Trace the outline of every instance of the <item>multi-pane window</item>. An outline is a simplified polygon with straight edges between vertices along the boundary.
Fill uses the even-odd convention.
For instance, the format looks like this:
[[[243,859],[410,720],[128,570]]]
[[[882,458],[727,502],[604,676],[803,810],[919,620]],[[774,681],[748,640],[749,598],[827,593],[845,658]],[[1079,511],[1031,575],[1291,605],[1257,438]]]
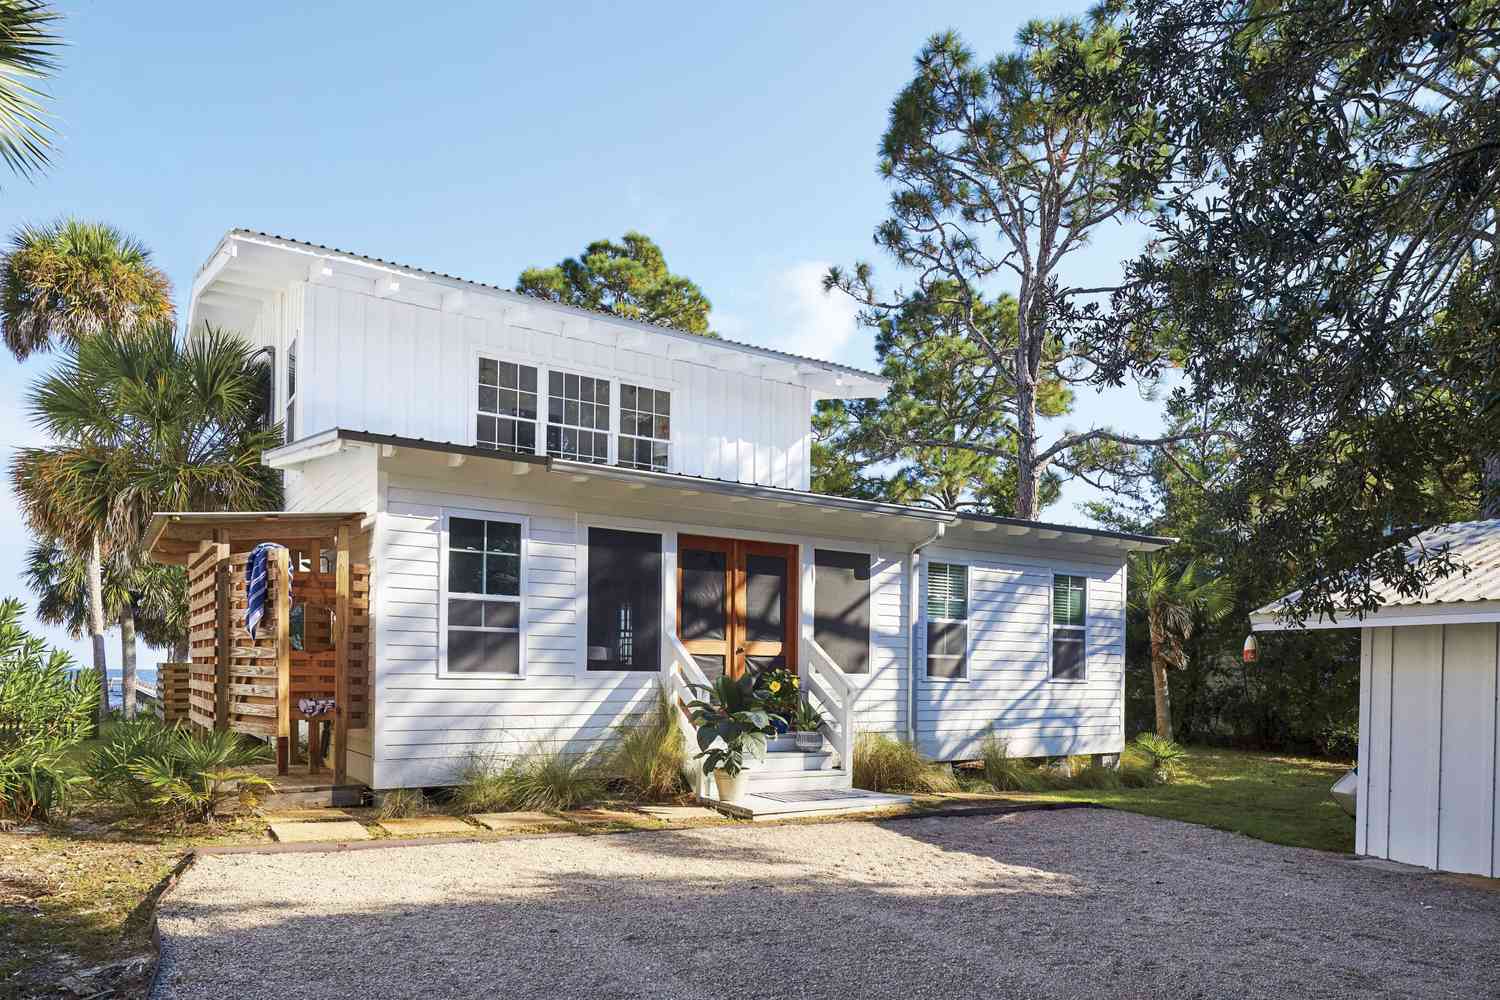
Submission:
[[[670,424],[671,413],[670,392],[621,383],[621,416],[618,464],[625,467],[666,472],[669,468]]]
[[[1087,578],[1082,576],[1054,575],[1053,580],[1051,668],[1051,678],[1067,680],[1086,680],[1086,650]]]
[[[287,382],[286,393],[286,402],[284,422],[284,440],[287,444],[294,440],[297,384],[296,386],[298,341],[294,339],[288,347],[286,375]]]
[[[478,412],[476,420],[476,443],[479,447],[533,454],[536,450],[538,406],[538,380],[536,367],[481,358],[478,367]]]
[[[966,658],[968,603],[967,567],[959,564],[931,563],[928,568],[927,613],[927,673],[929,677],[951,679],[966,677]]]
[[[547,452],[551,455],[569,459],[605,464],[609,461],[608,448],[611,385],[608,380],[550,370],[548,377]]]
[[[521,564],[521,524],[514,522],[455,517],[448,520],[447,629],[446,673],[455,674],[489,674],[516,675],[520,674]]]

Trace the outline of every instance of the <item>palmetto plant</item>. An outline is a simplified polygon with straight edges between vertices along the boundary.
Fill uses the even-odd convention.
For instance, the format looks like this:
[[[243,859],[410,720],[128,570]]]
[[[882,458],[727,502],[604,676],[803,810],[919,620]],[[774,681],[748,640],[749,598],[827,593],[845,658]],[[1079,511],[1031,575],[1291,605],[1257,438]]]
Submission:
[[[53,53],[63,43],[53,29],[62,16],[53,6],[40,0],[0,0],[0,156],[15,175],[28,176],[50,166],[54,131],[43,110],[47,95],[32,84],[52,74],[57,66]]]
[[[1168,669],[1183,666],[1186,661],[1186,645],[1200,623],[1210,624],[1222,620],[1232,606],[1232,593],[1228,577],[1205,578],[1196,563],[1189,562],[1179,573],[1163,555],[1151,555],[1140,560],[1131,579],[1133,594],[1130,604],[1146,616],[1149,629],[1152,671],[1155,690],[1156,734],[1167,741],[1173,737],[1168,676]]]
[[[246,740],[231,730],[209,731],[199,734],[176,728],[171,731],[164,748],[157,753],[145,755],[130,766],[131,773],[147,787],[146,802],[176,814],[179,819],[211,823],[222,805],[232,797],[236,797],[250,805],[273,783],[249,769],[270,759],[269,750],[263,743]]]
[[[60,344],[71,344],[109,329],[128,332],[174,318],[170,284],[164,273],[152,263],[150,253],[140,242],[105,224],[66,219],[43,226],[23,226],[12,235],[10,248],[0,258],[0,328],[7,346],[19,361]]]

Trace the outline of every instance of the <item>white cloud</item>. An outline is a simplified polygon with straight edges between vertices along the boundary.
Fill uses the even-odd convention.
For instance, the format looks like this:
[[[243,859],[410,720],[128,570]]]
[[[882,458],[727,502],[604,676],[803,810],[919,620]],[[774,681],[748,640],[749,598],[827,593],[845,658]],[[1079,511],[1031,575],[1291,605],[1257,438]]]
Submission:
[[[775,349],[820,359],[868,363],[868,333],[859,328],[857,303],[841,292],[825,292],[821,284],[830,264],[818,261],[802,261],[773,275],[766,299],[768,325],[761,330],[756,342]],[[851,351],[858,356],[849,359]]]

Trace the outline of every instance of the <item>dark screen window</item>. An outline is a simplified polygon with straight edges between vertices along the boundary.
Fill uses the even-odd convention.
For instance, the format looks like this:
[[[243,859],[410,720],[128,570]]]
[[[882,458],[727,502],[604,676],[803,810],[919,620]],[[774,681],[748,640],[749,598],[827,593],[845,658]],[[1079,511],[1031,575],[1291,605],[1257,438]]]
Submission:
[[[661,535],[590,527],[588,541],[588,577],[587,670],[658,670],[660,662],[661,578],[662,554]]]
[[[869,554],[817,549],[814,556],[815,570],[814,593],[814,639],[844,672],[852,674],[867,674],[870,668],[870,600],[871,560]]]

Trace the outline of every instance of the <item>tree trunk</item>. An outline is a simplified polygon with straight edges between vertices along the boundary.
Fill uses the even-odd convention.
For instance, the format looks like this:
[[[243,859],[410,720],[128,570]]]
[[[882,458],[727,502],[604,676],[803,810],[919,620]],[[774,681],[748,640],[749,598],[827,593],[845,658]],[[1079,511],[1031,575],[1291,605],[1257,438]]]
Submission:
[[[1038,434],[1037,427],[1035,383],[1024,369],[1017,380],[1016,406],[1017,410],[1017,442],[1016,465],[1018,480],[1013,517],[1034,521],[1038,515],[1041,472],[1036,461]],[[1024,349],[1018,349],[1017,355],[1018,361],[1025,357]]]
[[[122,678],[122,685],[124,716],[128,721],[136,717],[136,690],[137,686],[136,655],[136,629],[134,611],[131,600],[125,600],[120,615]]]
[[[109,687],[105,646],[105,614],[102,591],[102,558],[101,545],[97,532],[90,536],[90,548],[87,559],[87,579],[91,639],[92,643],[93,667],[99,674],[101,689],[101,698],[98,711],[98,719],[101,724],[107,719],[109,710]]]
[[[1160,654],[1160,640],[1153,627],[1153,634],[1151,640],[1151,662],[1155,694],[1156,733],[1161,737],[1169,740],[1173,738],[1168,677],[1166,665]]]
[[[174,642],[173,651],[174,662],[183,663],[189,662],[190,653],[188,641],[186,634]]]

